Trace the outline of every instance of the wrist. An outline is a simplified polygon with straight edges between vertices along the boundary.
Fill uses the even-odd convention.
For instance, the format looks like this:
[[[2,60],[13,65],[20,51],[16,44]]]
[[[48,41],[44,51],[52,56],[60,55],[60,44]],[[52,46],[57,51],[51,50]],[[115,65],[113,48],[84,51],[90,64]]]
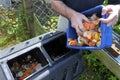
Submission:
[[[71,10],[67,12],[68,18],[70,21],[74,15],[75,16],[76,16],[78,12],[74,11],[75,10]]]

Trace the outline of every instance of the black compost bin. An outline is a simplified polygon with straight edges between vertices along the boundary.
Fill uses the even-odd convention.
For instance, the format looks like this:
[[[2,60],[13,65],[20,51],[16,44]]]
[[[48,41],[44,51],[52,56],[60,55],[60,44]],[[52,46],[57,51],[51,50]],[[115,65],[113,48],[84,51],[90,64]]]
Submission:
[[[2,78],[2,80],[74,80],[78,78],[82,72],[83,70],[82,54],[81,52],[77,50],[69,49],[66,46],[66,35],[64,32],[52,31],[54,32],[49,32],[45,34],[41,35],[26,41],[16,45],[0,51],[0,70],[2,75],[0,75],[0,78]]]

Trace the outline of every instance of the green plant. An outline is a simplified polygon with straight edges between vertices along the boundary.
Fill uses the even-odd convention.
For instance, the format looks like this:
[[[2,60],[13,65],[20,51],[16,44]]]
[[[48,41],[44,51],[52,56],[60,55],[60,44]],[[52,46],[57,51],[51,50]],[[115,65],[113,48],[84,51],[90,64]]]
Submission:
[[[47,21],[46,25],[43,26],[43,28],[47,31],[52,31],[57,29],[56,24],[57,26],[58,16],[53,16],[49,18],[51,19]]]
[[[113,27],[113,30],[120,35],[120,19],[119,19],[117,24]]]
[[[34,26],[35,32],[35,36],[42,35],[40,34],[46,33],[46,31],[42,26],[42,25],[38,19],[35,13],[34,14],[34,24],[35,28]]]
[[[13,8],[9,8],[3,7],[1,4],[0,6],[0,47],[4,47],[5,45],[9,45],[10,43],[15,44],[18,42],[22,41],[28,38],[26,35],[27,33],[26,28],[23,23],[24,19],[23,20],[24,16],[24,13],[23,15],[21,11],[17,11]]]
[[[38,18],[36,14],[34,14],[34,23],[36,36],[44,33],[57,30],[57,28],[56,24],[57,26],[58,16],[49,16],[49,19],[46,19],[46,21],[43,25],[41,22]],[[44,20],[45,18],[47,16],[44,16]]]
[[[95,53],[94,53],[90,51],[83,51],[83,55],[84,53],[83,57],[85,65],[85,69],[83,70],[85,70],[81,76],[80,76],[79,80],[118,80],[116,76],[115,78],[115,75],[106,68],[99,60]]]
[[[108,0],[104,0],[103,5],[107,5],[108,4]]]

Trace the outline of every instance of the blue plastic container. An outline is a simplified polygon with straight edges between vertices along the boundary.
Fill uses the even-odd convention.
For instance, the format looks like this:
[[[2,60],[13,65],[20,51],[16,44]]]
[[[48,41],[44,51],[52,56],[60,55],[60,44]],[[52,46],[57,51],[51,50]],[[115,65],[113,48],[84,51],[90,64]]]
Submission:
[[[67,46],[68,48],[79,49],[93,50],[97,50],[102,49],[108,47],[110,47],[112,44],[112,26],[106,27],[108,26],[104,23],[100,22],[100,27],[102,35],[101,38],[101,45],[99,46],[93,46],[95,47],[87,46],[69,46],[68,43],[68,38],[78,39],[76,38],[78,37],[76,32],[74,28],[71,27],[71,23],[69,20],[69,25],[66,33],[67,35]],[[102,8],[105,6],[101,5],[95,7],[82,12],[80,12],[87,16],[92,16],[92,14],[97,13],[98,18],[99,17],[105,18],[109,15],[106,14],[102,16],[101,17]]]

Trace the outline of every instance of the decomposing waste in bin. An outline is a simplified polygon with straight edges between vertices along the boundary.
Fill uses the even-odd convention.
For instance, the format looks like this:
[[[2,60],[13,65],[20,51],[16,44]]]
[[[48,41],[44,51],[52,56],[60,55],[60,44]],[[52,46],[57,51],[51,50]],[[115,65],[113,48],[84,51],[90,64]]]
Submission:
[[[10,67],[10,69],[14,77],[18,80],[22,80],[30,75],[35,72],[39,70],[43,67],[48,64],[46,60],[41,53],[39,48],[36,48],[18,57],[14,58],[11,60],[10,60],[7,62],[9,67]]]

